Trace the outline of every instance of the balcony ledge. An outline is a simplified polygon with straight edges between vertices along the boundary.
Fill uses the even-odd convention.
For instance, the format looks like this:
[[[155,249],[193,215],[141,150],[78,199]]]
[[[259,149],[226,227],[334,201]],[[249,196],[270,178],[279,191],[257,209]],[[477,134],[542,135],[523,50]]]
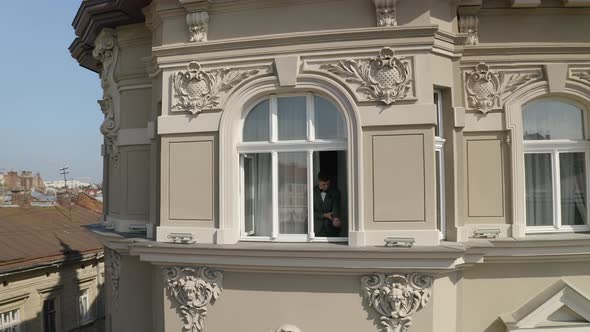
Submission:
[[[483,239],[466,242],[443,242],[438,246],[417,246],[406,248],[377,246],[353,247],[339,243],[277,243],[245,242],[229,245],[207,244],[182,244],[159,242],[140,237],[136,234],[114,232],[98,226],[88,227],[106,246],[158,266],[181,265],[203,265],[228,271],[285,272],[335,274],[356,274],[368,272],[407,271],[418,271],[435,274],[446,273],[469,268],[477,264],[488,263],[522,263],[590,261],[590,234],[573,234],[535,235],[520,239]]]

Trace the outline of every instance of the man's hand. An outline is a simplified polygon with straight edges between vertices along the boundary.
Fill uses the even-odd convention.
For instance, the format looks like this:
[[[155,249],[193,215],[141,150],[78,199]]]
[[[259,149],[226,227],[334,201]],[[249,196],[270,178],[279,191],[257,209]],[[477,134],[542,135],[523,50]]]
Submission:
[[[336,217],[332,219],[332,225],[336,228],[340,228],[342,224],[339,218]]]
[[[330,213],[325,213],[323,214],[323,218],[325,218],[333,221],[333,216],[332,218],[333,212],[328,212]]]

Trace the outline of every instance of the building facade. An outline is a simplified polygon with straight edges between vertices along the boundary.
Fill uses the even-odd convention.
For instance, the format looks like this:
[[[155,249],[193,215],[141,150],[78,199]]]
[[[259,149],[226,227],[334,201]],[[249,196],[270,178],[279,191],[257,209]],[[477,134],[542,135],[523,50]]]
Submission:
[[[104,253],[102,245],[81,226],[95,223],[100,219],[100,214],[77,204],[70,207],[56,205],[47,207],[31,206],[0,206],[0,332],[50,332],[67,331],[100,332],[105,330],[103,284],[104,286]]]
[[[82,66],[99,73],[104,97],[98,102],[106,118],[99,128],[104,135],[104,221],[94,231],[112,254],[108,265],[107,325],[114,331],[412,331],[419,332],[586,331],[590,329],[590,248],[588,194],[590,83],[590,2],[585,0],[417,0],[148,0],[126,1],[83,1],[73,23],[77,36],[69,50]]]

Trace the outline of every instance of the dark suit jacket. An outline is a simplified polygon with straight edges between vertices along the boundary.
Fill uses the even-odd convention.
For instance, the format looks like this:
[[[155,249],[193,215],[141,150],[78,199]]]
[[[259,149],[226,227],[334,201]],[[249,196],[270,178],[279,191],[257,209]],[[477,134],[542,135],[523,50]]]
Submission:
[[[323,237],[335,237],[339,236],[341,228],[335,228],[332,224],[332,220],[323,217],[324,212],[325,213],[333,212],[333,217],[341,218],[340,201],[341,198],[339,190],[331,187],[326,192],[325,198],[322,202],[321,192],[318,186],[314,186],[314,231],[316,236]]]

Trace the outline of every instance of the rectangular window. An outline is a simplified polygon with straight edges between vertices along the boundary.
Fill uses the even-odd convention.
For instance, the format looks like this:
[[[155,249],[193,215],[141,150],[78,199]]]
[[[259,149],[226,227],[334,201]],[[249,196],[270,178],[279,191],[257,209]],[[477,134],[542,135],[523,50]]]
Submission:
[[[525,187],[526,209],[526,221],[531,230],[549,230],[575,229],[581,226],[585,228],[588,224],[586,163],[586,152],[567,152],[553,151],[551,152],[525,153]]]
[[[55,299],[46,299],[43,303],[43,332],[57,332],[56,325],[56,314]]]
[[[80,320],[83,325],[91,320],[91,318],[89,310],[89,291],[90,290],[86,289],[81,292],[79,299],[79,310]]]
[[[0,313],[0,332],[20,332],[20,313],[18,309]]]
[[[272,96],[253,107],[244,118],[243,142],[237,146],[240,157],[241,199],[242,239],[269,241],[346,241],[348,231],[346,151],[347,145],[345,119],[336,106],[326,98],[309,94],[290,96]],[[265,129],[268,125],[268,140],[264,140]]]
[[[436,108],[437,120],[437,124],[435,127],[435,154],[436,170],[437,218],[437,224],[441,235],[441,239],[445,239],[446,227],[446,222],[445,215],[446,217],[445,186],[445,161],[444,154],[445,156],[444,147],[446,141],[444,137],[443,121],[442,92],[441,90],[434,90],[434,101]]]

